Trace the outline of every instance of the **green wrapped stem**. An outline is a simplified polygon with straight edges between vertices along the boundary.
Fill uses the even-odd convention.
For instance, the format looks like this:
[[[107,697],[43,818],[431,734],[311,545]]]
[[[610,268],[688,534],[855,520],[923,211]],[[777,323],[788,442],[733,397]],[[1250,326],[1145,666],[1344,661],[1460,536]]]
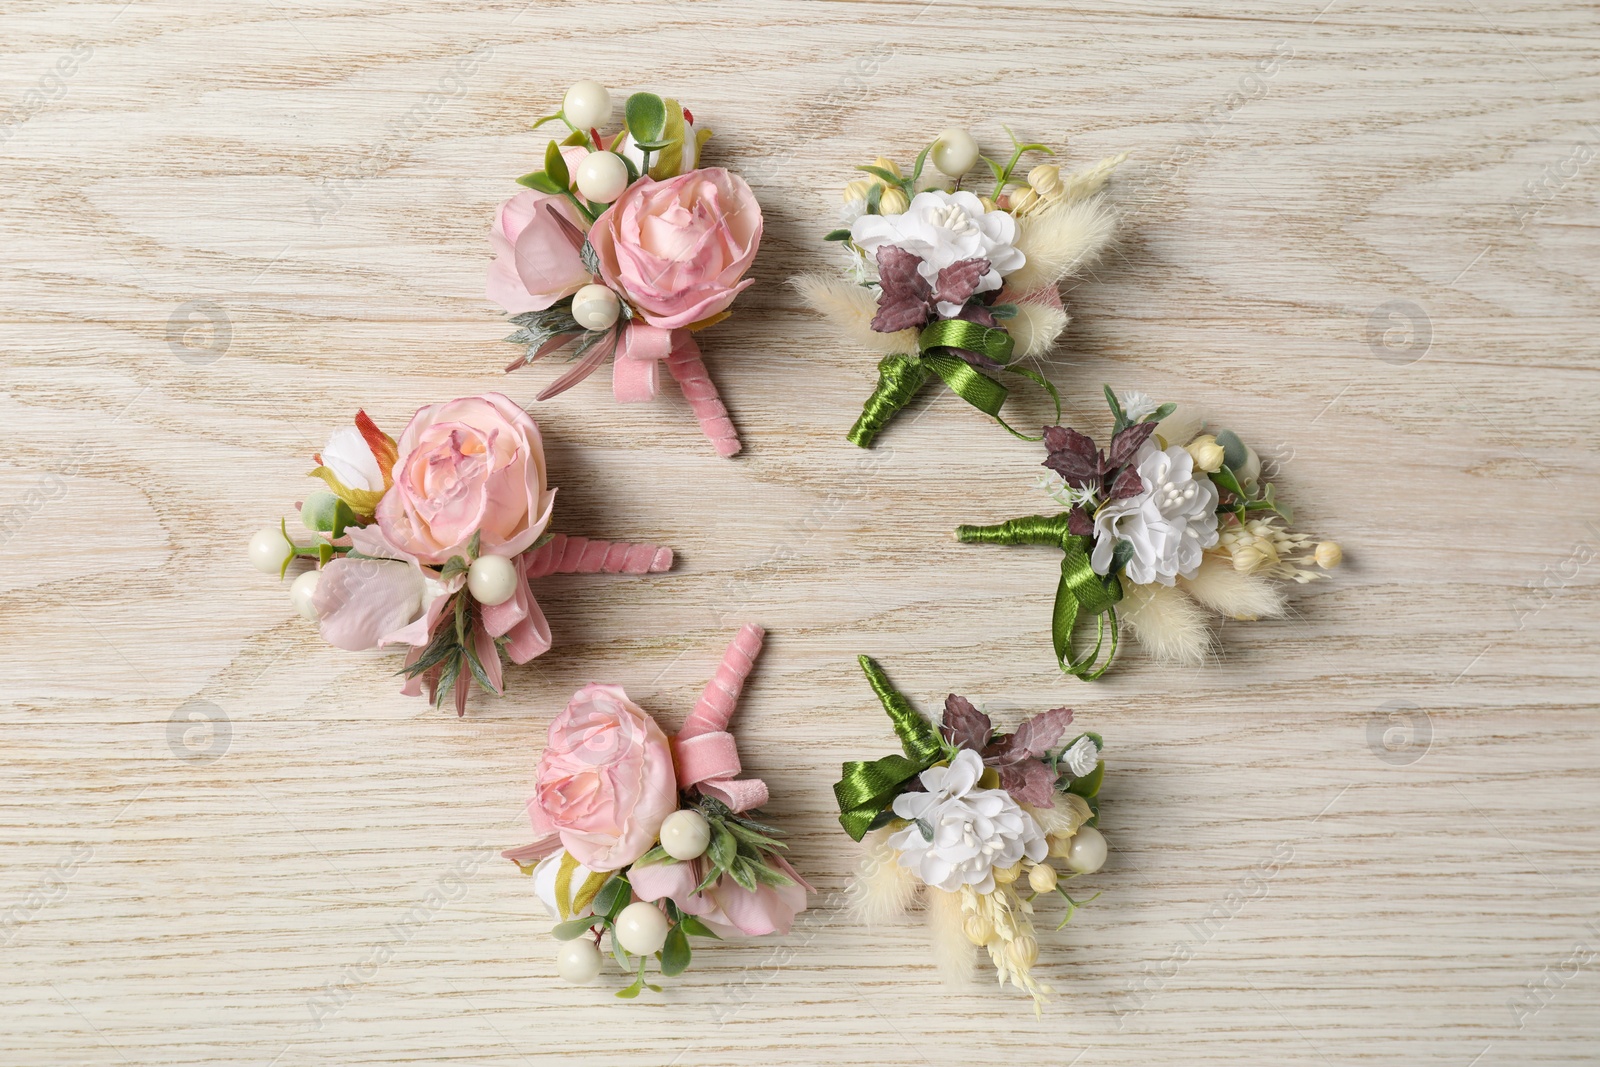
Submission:
[[[989,526],[962,525],[957,528],[956,537],[962,543],[1055,545],[1063,550],[1061,573],[1052,613],[1051,634],[1054,653],[1063,670],[1085,680],[1099,679],[1109,669],[1118,645],[1118,627],[1114,605],[1123,597],[1120,582],[1114,575],[1102,576],[1094,571],[1091,558],[1093,538],[1071,533],[1068,513],[1052,516],[1032,515]],[[1096,618],[1096,640],[1092,649],[1080,656],[1073,655],[1073,637],[1085,615]]]
[[[869,448],[877,436],[894,416],[908,404],[927,381],[931,372],[919,357],[902,353],[895,353],[880,359],[878,384],[864,405],[860,416],[847,435],[848,440],[859,447]]]
[[[910,701],[895,689],[877,663],[868,656],[858,656],[858,662],[866,675],[868,682],[888,715],[908,758],[929,764],[943,755],[943,745],[937,731],[930,722],[911,705]]]
[[[869,656],[859,656],[858,660],[871,687],[885,709],[902,744],[905,755],[892,755],[870,762],[850,761],[843,764],[841,778],[834,786],[841,825],[852,838],[859,841],[882,812],[889,807],[906,782],[944,756],[944,749],[936,729],[894,688],[881,669]]]

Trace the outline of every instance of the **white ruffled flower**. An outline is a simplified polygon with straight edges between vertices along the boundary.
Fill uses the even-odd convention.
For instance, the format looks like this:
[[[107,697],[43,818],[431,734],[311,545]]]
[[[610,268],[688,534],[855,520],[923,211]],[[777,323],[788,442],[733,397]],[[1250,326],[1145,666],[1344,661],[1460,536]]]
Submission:
[[[557,878],[561,864],[566,855],[565,850],[558,850],[538,862],[532,875],[534,892],[550,917],[560,921],[561,915],[556,892]],[[594,872],[580,863],[576,865],[569,881],[569,894],[575,893]],[[591,914],[593,907],[583,906],[571,917],[576,918]]]
[[[1064,768],[1073,778],[1082,778],[1093,772],[1099,760],[1100,750],[1091,737],[1083,736],[1063,752],[1058,762],[1058,767]]]
[[[1141,391],[1129,391],[1121,394],[1119,398],[1119,402],[1127,419],[1133,423],[1141,422],[1147,416],[1155,412],[1159,406],[1151,397]]]
[[[970,885],[976,893],[986,894],[995,890],[994,868],[1009,868],[1026,857],[1038,862],[1046,858],[1049,846],[1041,827],[1004,790],[975,788],[984,768],[981,756],[964,748],[947,767],[933,767],[921,773],[920,780],[927,791],[902,793],[894,800],[894,815],[911,821],[911,825],[891,836],[887,843],[900,853],[899,864],[916,871],[924,883],[951,893]],[[924,827],[931,831],[931,839],[924,836]]]
[[[1136,467],[1143,483],[1143,492],[1133,497],[1107,501],[1095,515],[1095,546],[1090,560],[1095,573],[1108,574],[1117,541],[1128,540],[1134,549],[1125,572],[1132,583],[1174,585],[1177,577],[1191,578],[1202,562],[1203,550],[1218,544],[1217,516],[1218,490],[1208,477],[1194,478],[1193,457],[1182,447],[1174,446],[1160,452],[1148,443]]]
[[[940,270],[964,259],[985,258],[992,269],[980,280],[976,293],[1001,289],[1003,276],[1024,266],[1025,255],[1012,245],[1017,236],[1017,223],[1011,214],[998,210],[987,211],[974,193],[933,190],[917,193],[906,212],[894,215],[864,215],[851,224],[851,240],[873,259],[879,247],[887,245],[897,246],[921,258],[919,272],[932,286]],[[937,308],[944,317],[954,317],[961,306],[942,301]]]
[[[356,426],[345,426],[334,431],[320,454],[321,463],[332,471],[341,484],[350,489],[379,492],[385,490],[384,480],[373,451]]]

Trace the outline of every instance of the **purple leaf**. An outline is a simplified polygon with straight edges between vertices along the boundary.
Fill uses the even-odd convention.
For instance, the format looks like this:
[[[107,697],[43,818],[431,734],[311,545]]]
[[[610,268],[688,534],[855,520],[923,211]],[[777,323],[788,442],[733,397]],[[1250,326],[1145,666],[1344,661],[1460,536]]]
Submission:
[[[1079,536],[1092,536],[1094,529],[1094,524],[1084,506],[1080,505],[1073,508],[1069,513],[1068,524],[1070,533]]]
[[[1123,499],[1139,495],[1144,491],[1143,479],[1136,468],[1130,466],[1125,468],[1117,475],[1110,488],[1109,494],[1112,499]]]
[[[1073,720],[1073,711],[1066,707],[1058,707],[1038,714],[1023,723],[1011,736],[1013,745],[1024,747],[1028,755],[1036,759],[1042,757],[1050,747],[1058,743]]]
[[[911,328],[920,328],[931,318],[929,307],[923,299],[909,298],[891,301],[885,293],[880,299],[877,312],[870,324],[871,329],[877,332],[892,333]]]
[[[994,328],[999,327],[999,322],[994,316],[989,308],[979,303],[969,303],[963,307],[956,317],[960,319],[974,322],[987,327]]]
[[[981,752],[988,743],[992,733],[992,724],[989,717],[980,712],[964,697],[954,694],[947,695],[941,731],[946,741],[959,747]]]
[[[1154,431],[1156,424],[1152,422],[1144,422],[1132,425],[1124,429],[1113,438],[1109,452],[1108,465],[1115,468],[1132,460]]]
[[[924,324],[932,314],[931,288],[918,271],[921,258],[896,246],[886,245],[879,248],[877,254],[881,291],[878,304],[879,309],[870,327],[877,332],[894,332]]]
[[[934,299],[938,302],[947,302],[962,306],[972,297],[979,284],[990,269],[989,260],[981,258],[972,258],[959,261],[944,268],[938,272],[934,289]]]
[[[1092,439],[1074,429],[1059,427],[1046,427],[1044,441],[1050,453],[1043,465],[1061,475],[1067,483],[1079,488],[1099,487],[1104,468],[1101,456]]]
[[[1040,760],[1026,760],[998,770],[1001,788],[1005,789],[1016,801],[1038,807],[1050,807],[1054,801],[1055,774]]]

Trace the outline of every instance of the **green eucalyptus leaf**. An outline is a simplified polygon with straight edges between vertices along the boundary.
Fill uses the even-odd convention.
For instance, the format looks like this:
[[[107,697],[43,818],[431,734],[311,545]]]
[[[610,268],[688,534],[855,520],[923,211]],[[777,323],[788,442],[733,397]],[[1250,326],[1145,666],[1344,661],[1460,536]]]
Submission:
[[[596,914],[614,918],[613,911],[620,912],[621,908],[616,906],[620,900],[624,908],[630,895],[631,886],[626,878],[619,874],[614,875],[603,884],[592,902],[592,909]]]
[[[672,977],[679,975],[689,967],[692,954],[687,934],[681,924],[671,927],[659,955],[661,973],[665,976]]]
[[[1243,468],[1248,460],[1248,452],[1247,448],[1240,438],[1231,430],[1221,430],[1214,435],[1217,442],[1224,450],[1224,462],[1226,466],[1235,470]]]
[[[598,921],[595,917],[589,917],[577,918],[560,923],[551,930],[552,934],[557,940],[564,941],[574,940],[585,935]]]
[[[1018,315],[1020,310],[1016,304],[1007,303],[992,305],[988,310],[993,317],[998,320],[1004,320],[1014,318]]]
[[[300,507],[300,517],[303,524],[308,530],[327,533],[333,529],[333,523],[335,507],[340,502],[339,498],[330,492],[318,492],[310,493]]]
[[[716,940],[721,940],[720,936],[707,926],[703,921],[696,917],[686,915],[681,919],[679,926],[687,935],[706,937]]]
[[[666,106],[662,98],[652,93],[641,92],[630,95],[625,105],[625,124],[635,143],[648,143],[661,141],[665,129],[667,118]]]

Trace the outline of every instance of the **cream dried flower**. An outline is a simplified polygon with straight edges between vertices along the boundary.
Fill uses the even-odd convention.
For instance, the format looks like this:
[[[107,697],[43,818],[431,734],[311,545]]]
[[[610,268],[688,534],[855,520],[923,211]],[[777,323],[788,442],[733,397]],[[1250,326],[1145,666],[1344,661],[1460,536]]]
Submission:
[[[1241,573],[1306,583],[1326,576],[1316,569],[1314,541],[1309,535],[1293,532],[1280,525],[1280,516],[1272,515],[1264,518],[1252,519],[1240,524],[1231,524],[1220,532],[1219,544],[1230,556],[1234,569]]]

